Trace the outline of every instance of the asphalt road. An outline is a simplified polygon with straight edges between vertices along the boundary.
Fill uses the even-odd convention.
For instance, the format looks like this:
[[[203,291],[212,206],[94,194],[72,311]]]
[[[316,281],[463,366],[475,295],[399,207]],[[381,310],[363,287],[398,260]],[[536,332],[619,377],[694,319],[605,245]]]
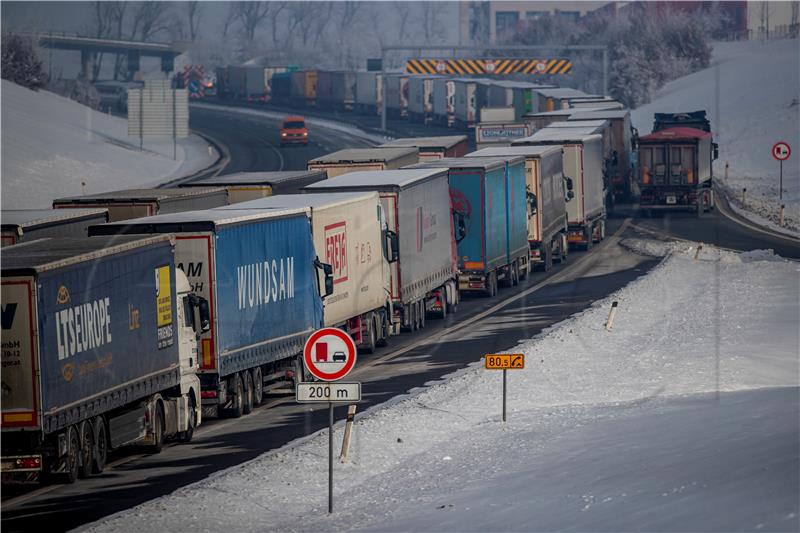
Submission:
[[[616,244],[619,237],[661,235],[709,242],[736,249],[772,248],[797,258],[797,246],[736,225],[716,211],[699,221],[695,217],[672,215],[651,219],[628,220],[625,215],[638,216],[635,209],[623,206],[608,222],[608,235],[619,233],[591,251],[571,253],[567,265],[559,265],[549,273],[535,273],[515,289],[502,289],[496,298],[468,298],[462,301],[458,314],[443,320],[429,320],[426,330],[391,338],[390,345],[371,355],[360,356],[358,367],[349,377],[363,382],[365,400],[358,406],[360,411],[443,377],[479,359],[483,354],[502,351],[579,311],[647,272],[658,261],[631,253]],[[297,405],[290,396],[272,396],[250,415],[237,420],[209,420],[196,433],[192,444],[167,446],[160,455],[147,455],[131,449],[114,455],[105,474],[70,485],[54,485],[22,490],[5,487],[2,494],[2,530],[7,531],[64,531],[83,525],[203,479],[220,470],[234,466],[324,427],[327,423],[327,408]],[[302,169],[308,159],[340,148],[367,143],[325,128],[313,128],[309,146],[279,148],[278,121],[227,115],[222,111],[192,110],[192,128],[226,144],[231,161],[222,172]],[[344,418],[345,407],[336,410],[337,419]]]

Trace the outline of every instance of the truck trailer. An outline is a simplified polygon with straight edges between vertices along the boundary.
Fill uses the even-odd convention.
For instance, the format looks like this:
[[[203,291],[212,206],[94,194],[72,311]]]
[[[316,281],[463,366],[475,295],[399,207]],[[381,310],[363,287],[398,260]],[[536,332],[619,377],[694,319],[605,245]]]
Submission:
[[[349,193],[325,193],[278,195],[228,206],[227,210],[308,208],[316,253],[319,259],[333,267],[333,292],[324,302],[324,326],[341,328],[349,333],[361,351],[372,353],[376,346],[384,346],[389,338],[391,317],[390,276],[391,251],[397,248],[395,235],[388,230],[385,214],[377,193],[365,191]]]
[[[126,222],[111,223],[90,228],[90,234],[145,234],[175,233],[176,264],[185,272],[194,291],[209,300],[211,312],[211,328],[201,337],[199,353],[202,403],[205,414],[215,416],[222,410],[235,418],[248,413],[262,401],[264,390],[283,388],[303,377],[302,352],[307,337],[323,324],[322,299],[332,288],[330,268],[317,259],[311,234],[308,209],[264,210],[212,209],[147,217]]]
[[[247,172],[214,176],[179,185],[186,188],[205,187],[223,187],[227,189],[229,203],[234,204],[278,194],[290,194],[299,192],[307,185],[327,178],[327,172],[319,170],[302,170],[298,171],[283,171]]]
[[[427,123],[432,118],[433,110],[433,92],[434,80],[442,77],[434,75],[417,75],[409,77],[408,86],[408,116],[411,121]]]
[[[409,95],[409,74],[392,73],[386,75],[386,97],[387,117],[395,118],[408,117]]]
[[[88,235],[87,230],[90,225],[108,222],[108,209],[73,209],[69,210],[53,209],[4,209],[0,215],[2,236],[1,246],[11,245],[47,237],[67,237],[80,238]]]
[[[499,280],[504,281],[507,286],[516,286],[519,280],[527,278],[529,271],[529,251],[525,167],[524,158],[519,156],[448,158],[419,164],[414,168],[447,168],[454,214],[456,218],[456,232],[460,290],[478,292],[488,296],[496,295]]]
[[[357,112],[369,115],[380,115],[382,107],[382,82],[383,78],[380,72],[356,72],[356,91],[355,108]]]
[[[419,161],[419,153],[416,148],[406,147],[374,147],[372,148],[354,148],[341,150],[310,160],[307,166],[308,170],[325,170],[329,179],[346,173],[358,171],[398,169],[408,165],[414,164]]]
[[[604,180],[603,175],[603,140],[601,135],[594,133],[589,134],[572,132],[568,129],[556,129],[546,128],[525,139],[515,142],[514,145],[563,145],[563,171],[566,178],[572,179],[574,199],[567,204],[568,224],[568,240],[570,245],[581,246],[588,250],[593,244],[605,238],[605,221],[606,217]]]
[[[440,159],[446,157],[463,157],[469,150],[469,141],[466,135],[454,135],[450,136],[421,137],[409,138],[399,138],[380,145],[380,147],[406,147],[417,148],[419,151],[419,161],[425,161],[435,159]]]
[[[525,158],[525,167],[528,226],[528,241],[530,248],[530,261],[533,266],[541,266],[544,271],[550,270],[553,261],[562,262],[566,260],[568,252],[567,232],[568,226],[566,205],[569,200],[570,182],[564,179],[563,171],[562,148],[557,145],[552,146],[520,146],[487,148],[470,153],[466,157],[520,156]]]
[[[109,222],[113,222],[153,215],[212,208],[228,204],[228,194],[226,189],[221,187],[207,188],[171,188],[131,189],[74,197],[61,198],[53,200],[53,207],[57,209],[72,208],[107,208]]]
[[[166,437],[175,436],[184,441],[191,440],[194,429],[201,421],[196,335],[208,326],[208,305],[191,292],[187,278],[175,268],[174,240],[168,235],[150,237],[44,238],[4,249],[2,271],[3,326],[2,371],[2,474],[4,482],[34,482],[55,473],[69,482],[104,470],[108,452],[124,445],[145,445],[157,453]]]
[[[310,185],[306,189],[309,193],[329,192],[378,191],[386,215],[388,229],[396,234],[399,245],[398,259],[391,264],[392,327],[395,334],[403,329],[412,331],[425,326],[427,313],[442,317],[455,311],[458,302],[457,277],[453,229],[446,171],[442,169],[393,170],[352,172]]]

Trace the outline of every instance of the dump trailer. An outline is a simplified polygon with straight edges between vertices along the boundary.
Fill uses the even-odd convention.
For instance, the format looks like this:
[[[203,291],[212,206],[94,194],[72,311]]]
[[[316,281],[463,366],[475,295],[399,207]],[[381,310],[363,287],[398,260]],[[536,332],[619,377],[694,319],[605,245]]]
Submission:
[[[298,171],[282,171],[248,172],[214,176],[179,185],[186,188],[202,187],[223,187],[227,189],[229,203],[234,204],[278,194],[287,194],[298,193],[307,185],[327,178],[327,172],[318,170],[302,170]]]
[[[386,97],[387,117],[399,118],[408,116],[409,94],[409,75],[405,74],[386,74]]]
[[[3,328],[2,339],[2,477],[4,482],[36,482],[43,475],[58,474],[68,482],[103,471],[108,451],[130,444],[145,445],[158,452],[166,436],[188,441],[201,420],[196,335],[208,321],[207,305],[191,293],[187,279],[175,266],[174,240],[169,236],[149,237],[45,238],[13,246],[3,250],[2,275]]]
[[[686,127],[698,129],[707,132],[711,133],[710,121],[709,121],[705,110],[697,110],[699,111],[672,113],[655,113],[653,131],[654,132],[673,127]]]
[[[319,259],[333,267],[333,294],[324,301],[325,326],[341,328],[349,333],[360,349],[371,354],[377,345],[384,346],[390,333],[391,307],[390,288],[390,271],[392,234],[388,229],[384,212],[377,192],[363,192],[278,195],[228,206],[226,210],[308,208],[316,253]]]
[[[717,149],[710,132],[695,128],[681,126],[662,129],[638,139],[638,182],[640,190],[640,208],[650,215],[653,210],[685,210],[696,211],[698,215],[713,208],[714,202],[712,185],[713,171],[713,161],[717,156]]]
[[[576,133],[566,129],[545,128],[524,139],[515,142],[514,145],[563,145],[563,171],[569,187],[571,183],[574,197],[567,205],[568,223],[568,238],[569,244],[590,249],[594,242],[598,242],[605,238],[605,221],[606,217],[603,169],[603,140],[601,135],[594,133]]]
[[[497,156],[491,157],[449,158],[418,164],[417,168],[447,168],[454,214],[456,218],[455,233],[458,245],[459,290],[479,292],[489,296],[496,294],[499,280],[504,281],[507,286],[516,286],[519,280],[527,278],[530,269],[529,258],[528,230],[525,167],[524,158],[519,156]]]
[[[418,137],[414,138],[402,138],[396,139],[379,146],[384,147],[406,147],[417,148],[419,151],[419,160],[424,161],[435,159],[440,159],[446,157],[463,157],[469,150],[469,141],[466,135],[454,135],[452,136]]]
[[[200,375],[204,415],[217,416],[221,408],[234,417],[249,413],[262,399],[264,390],[285,389],[302,377],[302,348],[310,334],[322,325],[322,294],[326,293],[332,278],[325,273],[325,292],[321,280],[326,266],[317,260],[311,235],[308,209],[264,210],[213,209],[148,217],[126,222],[111,223],[90,228],[90,234],[124,234],[175,233],[176,264],[187,275],[194,291],[208,299],[211,309],[211,328],[200,339]]]
[[[2,236],[1,246],[5,246],[47,237],[71,237],[78,238],[88,236],[87,229],[90,225],[108,222],[108,209],[73,209],[69,210],[51,209],[4,209],[0,215]]]
[[[608,109],[606,110],[582,110],[573,114],[568,118],[568,122],[588,120],[607,120],[611,123],[612,137],[612,158],[617,162],[611,168],[610,182],[611,194],[613,194],[615,203],[621,200],[627,200],[631,198],[633,173],[633,146],[632,141],[634,134],[634,130],[631,125],[630,112],[624,109]]]
[[[532,266],[539,266],[545,271],[550,270],[553,261],[562,262],[566,260],[568,252],[567,233],[568,229],[567,212],[567,202],[570,201],[563,172],[562,149],[559,145],[549,146],[519,146],[487,148],[470,153],[466,157],[491,157],[500,156],[525,157],[525,170],[528,225],[528,241],[530,248],[530,261]]]
[[[107,208],[109,222],[113,222],[153,215],[212,208],[228,204],[228,194],[226,189],[221,187],[211,188],[175,188],[131,189],[74,197],[61,198],[53,200],[53,207],[57,209],[72,208]]]
[[[372,148],[354,148],[341,150],[310,160],[307,166],[308,170],[325,170],[329,179],[345,173],[357,171],[398,169],[405,166],[417,163],[419,159],[419,153],[416,148],[406,147],[374,147]]]
[[[458,302],[457,279],[451,212],[446,170],[440,169],[414,169],[353,172],[313,184],[306,188],[310,193],[329,192],[378,191],[387,219],[388,229],[396,234],[400,246],[395,260],[391,265],[392,329],[396,333],[403,329],[412,331],[425,326],[427,314],[442,317],[455,311]]]
[[[382,75],[377,72],[356,72],[356,88],[355,109],[360,113],[371,115],[380,115],[382,106]]]

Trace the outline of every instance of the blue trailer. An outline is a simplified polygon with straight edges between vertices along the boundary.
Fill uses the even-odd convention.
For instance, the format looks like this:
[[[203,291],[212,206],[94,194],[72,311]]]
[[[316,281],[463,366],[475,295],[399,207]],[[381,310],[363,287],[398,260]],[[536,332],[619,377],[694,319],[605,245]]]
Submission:
[[[458,243],[459,291],[479,291],[491,296],[497,292],[498,279],[504,281],[507,286],[516,286],[519,280],[527,278],[529,267],[526,192],[524,158],[517,156],[448,158],[417,164],[409,168],[447,168],[453,209],[456,219],[456,238]]]
[[[176,237],[176,260],[179,268],[185,272],[195,292],[209,299],[211,310],[211,328],[201,339],[199,360],[204,412],[215,417],[221,407],[236,417],[249,413],[262,400],[265,389],[285,387],[288,383],[302,377],[301,353],[305,342],[312,332],[323,325],[322,299],[333,280],[316,257],[307,208],[266,210],[260,209],[227,210],[218,209],[161,215],[90,227],[90,235],[161,233],[174,233]]]
[[[2,271],[3,320],[2,375],[2,469],[4,481],[36,481],[41,472],[66,474],[67,480],[103,471],[107,450],[127,444],[149,444],[158,452],[165,436],[176,435],[188,440],[199,421],[200,382],[196,374],[195,298],[190,297],[185,276],[176,272],[173,241],[167,236],[78,239],[42,239],[4,249]]]

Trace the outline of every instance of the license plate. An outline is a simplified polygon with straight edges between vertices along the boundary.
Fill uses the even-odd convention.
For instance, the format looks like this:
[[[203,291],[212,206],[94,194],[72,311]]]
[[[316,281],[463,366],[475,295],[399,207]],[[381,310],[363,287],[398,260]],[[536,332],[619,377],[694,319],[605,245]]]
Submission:
[[[676,196],[672,195],[666,197],[666,203],[669,204],[676,204]]]

